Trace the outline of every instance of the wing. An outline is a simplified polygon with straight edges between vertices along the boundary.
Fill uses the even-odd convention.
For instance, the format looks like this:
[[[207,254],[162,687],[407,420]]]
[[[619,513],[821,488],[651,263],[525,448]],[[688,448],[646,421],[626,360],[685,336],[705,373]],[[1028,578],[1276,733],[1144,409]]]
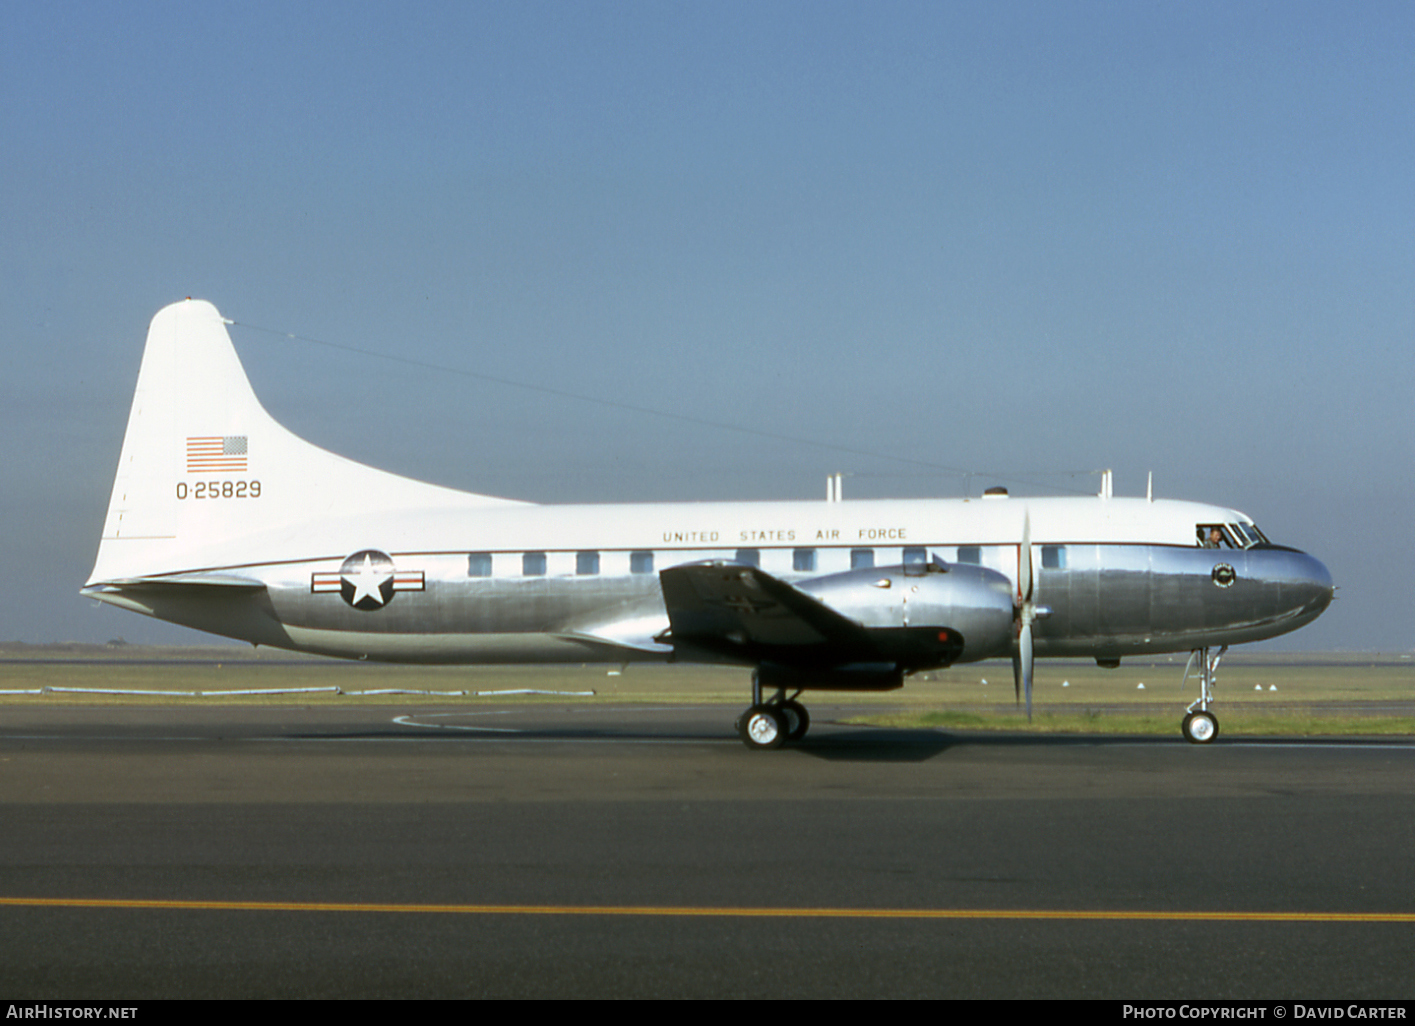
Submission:
[[[553,633],[560,637],[621,651],[626,658],[633,658],[638,652],[660,658],[672,654],[671,646],[657,639],[668,630],[669,625],[660,596],[655,594],[646,598],[595,609],[560,625]]]
[[[953,661],[962,651],[962,637],[944,627],[866,627],[816,599],[754,567],[732,563],[713,562],[683,565],[665,570],[659,574],[671,629],[663,639],[688,656],[699,657],[704,654],[728,661],[823,672],[857,667],[895,679],[904,672],[927,666],[941,666]]]

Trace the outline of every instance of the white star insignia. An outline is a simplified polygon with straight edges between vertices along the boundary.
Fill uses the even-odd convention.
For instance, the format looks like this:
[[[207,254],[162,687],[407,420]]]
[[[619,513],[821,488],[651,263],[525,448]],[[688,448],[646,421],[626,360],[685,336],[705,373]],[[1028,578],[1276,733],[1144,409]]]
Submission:
[[[380,587],[393,576],[391,570],[385,571],[375,567],[369,555],[365,555],[363,563],[354,573],[345,573],[342,578],[354,586],[355,591],[350,601],[350,605],[356,605],[365,598],[371,598],[380,606],[384,604]]]

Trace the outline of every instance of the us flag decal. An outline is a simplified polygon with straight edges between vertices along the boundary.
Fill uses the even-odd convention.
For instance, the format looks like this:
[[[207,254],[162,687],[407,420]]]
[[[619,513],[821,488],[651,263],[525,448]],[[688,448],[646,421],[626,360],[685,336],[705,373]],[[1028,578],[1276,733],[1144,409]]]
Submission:
[[[234,472],[245,472],[248,468],[248,436],[200,436],[186,438],[186,469],[188,473]]]

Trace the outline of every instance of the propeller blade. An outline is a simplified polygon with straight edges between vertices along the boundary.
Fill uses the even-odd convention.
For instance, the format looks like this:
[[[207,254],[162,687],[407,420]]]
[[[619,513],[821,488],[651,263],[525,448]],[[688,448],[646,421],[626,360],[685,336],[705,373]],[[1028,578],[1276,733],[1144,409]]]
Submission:
[[[1020,666],[1021,685],[1025,695],[1026,710],[1028,721],[1032,721],[1033,644],[1031,622],[1024,622],[1019,638],[1018,653],[1018,662]]]
[[[1031,601],[1033,588],[1032,557],[1030,538],[1030,519],[1029,512],[1025,512],[1021,545],[1019,549],[1018,590],[1019,599],[1023,603]]]
[[[1036,611],[1035,600],[1035,581],[1033,571],[1030,532],[1030,511],[1024,511],[1023,531],[1018,557],[1018,587],[1016,605],[1017,644],[1013,655],[1014,685],[1015,697],[1019,705],[1025,697],[1028,722],[1032,720],[1032,705],[1033,651],[1032,626]]]
[[[1019,643],[1017,647],[1013,652],[1012,659],[1014,678],[1014,691],[1016,704],[1020,706],[1021,702],[1022,680],[1022,676],[1021,645],[1019,636]]]

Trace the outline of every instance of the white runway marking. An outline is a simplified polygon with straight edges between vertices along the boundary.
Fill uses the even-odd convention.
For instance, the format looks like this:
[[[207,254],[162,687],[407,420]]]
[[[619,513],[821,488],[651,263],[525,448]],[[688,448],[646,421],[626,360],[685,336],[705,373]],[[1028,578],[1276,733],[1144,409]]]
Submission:
[[[467,718],[481,716],[509,715],[511,710],[491,712],[466,712],[407,714],[393,718],[392,722],[401,726],[418,727],[430,729],[446,729],[470,731],[482,731],[502,733],[522,733],[519,729],[486,726],[415,722],[419,719],[452,716]]]
[[[456,730],[480,733],[496,733],[496,737],[479,737],[475,740],[540,744],[667,744],[738,743],[736,738],[635,738],[619,736],[603,737],[525,737],[525,729],[517,728],[419,722],[419,720],[442,717],[464,718],[478,716],[510,715],[527,710],[518,709],[490,712],[463,712],[407,714],[393,718],[392,722],[401,726],[439,730]],[[633,711],[640,712],[686,711],[681,707],[668,707],[647,709],[639,707]],[[419,740],[415,738],[363,739],[359,740]]]

